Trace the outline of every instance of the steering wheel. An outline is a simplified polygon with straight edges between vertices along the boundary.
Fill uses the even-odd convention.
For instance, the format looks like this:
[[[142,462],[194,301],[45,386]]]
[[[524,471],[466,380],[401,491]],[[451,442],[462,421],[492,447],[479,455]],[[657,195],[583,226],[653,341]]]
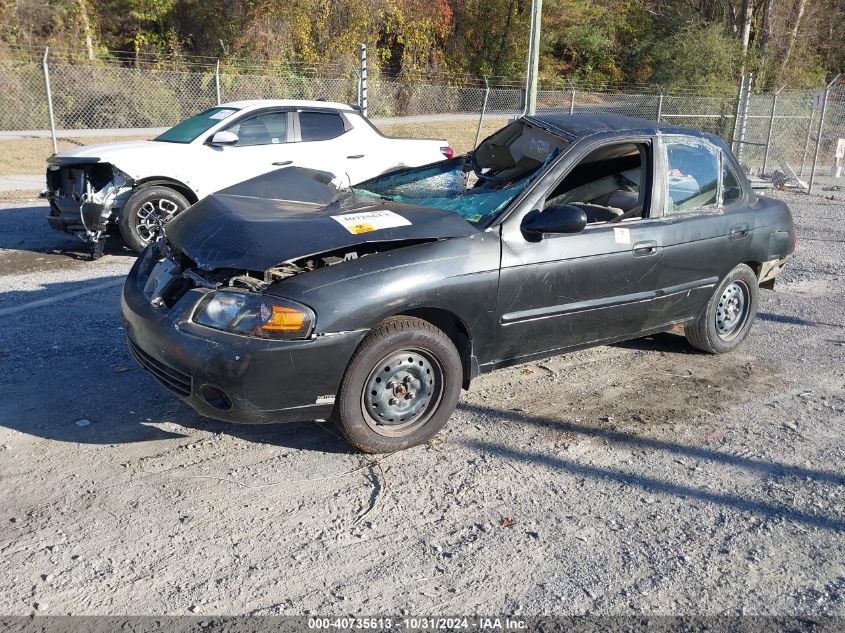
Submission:
[[[483,174],[477,160],[475,150],[471,154],[471,164],[474,172],[476,176],[479,180],[487,182],[500,183],[505,181],[505,179],[493,176],[487,174]]]

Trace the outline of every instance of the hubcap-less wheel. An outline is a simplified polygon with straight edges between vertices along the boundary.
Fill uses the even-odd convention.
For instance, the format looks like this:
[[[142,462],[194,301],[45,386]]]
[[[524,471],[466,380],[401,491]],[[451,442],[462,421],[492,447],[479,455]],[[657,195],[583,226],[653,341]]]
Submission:
[[[367,425],[379,434],[394,437],[410,434],[426,422],[441,400],[443,388],[443,370],[436,358],[419,349],[408,349],[395,352],[382,359],[369,374],[362,395],[362,408]]]
[[[748,310],[748,289],[743,282],[735,281],[727,286],[720,297],[715,316],[717,333],[721,339],[726,341],[732,339],[741,328],[747,318]]]
[[[161,226],[172,218],[179,210],[179,206],[172,200],[165,198],[159,198],[144,202],[136,212],[138,220],[136,230],[139,236],[145,243],[149,243],[153,238]]]

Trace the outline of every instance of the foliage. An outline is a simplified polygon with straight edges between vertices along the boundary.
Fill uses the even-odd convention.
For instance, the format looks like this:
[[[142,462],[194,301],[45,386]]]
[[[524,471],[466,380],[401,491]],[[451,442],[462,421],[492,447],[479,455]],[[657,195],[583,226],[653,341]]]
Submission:
[[[742,63],[742,58],[738,41],[719,24],[692,24],[681,29],[666,39],[652,54],[652,62],[654,69],[651,79],[670,88],[675,88],[690,85],[706,87],[707,92],[718,94],[729,94],[736,91],[736,82]]]
[[[370,46],[371,72],[398,75],[440,71],[522,78],[524,72],[532,0],[246,0],[0,0],[0,57],[4,44],[81,49],[91,36],[90,55],[129,50],[137,63],[153,56],[165,65],[190,54],[226,58],[226,64],[249,71],[242,59],[252,59],[290,73],[319,72],[316,67],[331,62],[352,67],[362,41]],[[545,86],[562,85],[567,79],[594,82],[660,82],[672,86],[704,85],[719,91],[732,90],[742,69],[755,71],[757,88],[817,85],[845,67],[845,40],[838,31],[845,18],[843,0],[751,0],[747,22],[743,0],[544,0],[540,75]],[[749,32],[747,48],[743,46],[743,32]]]

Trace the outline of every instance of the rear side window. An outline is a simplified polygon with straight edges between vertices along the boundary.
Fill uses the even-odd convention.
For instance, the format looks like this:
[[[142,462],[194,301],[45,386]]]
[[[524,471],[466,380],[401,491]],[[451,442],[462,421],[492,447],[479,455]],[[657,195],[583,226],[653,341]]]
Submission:
[[[331,139],[339,136],[344,133],[345,129],[343,119],[338,114],[321,112],[299,112],[299,118],[300,132],[302,141],[318,141]]]
[[[691,212],[718,204],[718,188],[720,167],[719,152],[708,143],[685,138],[683,141],[671,141],[666,143],[667,187],[666,206],[665,213],[669,215]]]
[[[723,205],[729,205],[738,201],[742,195],[742,189],[739,180],[727,158],[723,154],[722,161]]]

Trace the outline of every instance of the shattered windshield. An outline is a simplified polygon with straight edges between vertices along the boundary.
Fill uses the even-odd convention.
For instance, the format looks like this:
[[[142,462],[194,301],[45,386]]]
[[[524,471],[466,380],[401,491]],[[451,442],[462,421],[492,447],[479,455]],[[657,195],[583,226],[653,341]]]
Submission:
[[[185,120],[161,134],[153,140],[156,141],[178,143],[190,143],[213,126],[237,112],[235,108],[215,107],[207,110]]]
[[[423,167],[386,175],[357,185],[354,189],[356,194],[455,212],[473,225],[485,224],[505,209],[560,152],[568,142],[521,120],[512,123],[484,141],[473,154]]]

